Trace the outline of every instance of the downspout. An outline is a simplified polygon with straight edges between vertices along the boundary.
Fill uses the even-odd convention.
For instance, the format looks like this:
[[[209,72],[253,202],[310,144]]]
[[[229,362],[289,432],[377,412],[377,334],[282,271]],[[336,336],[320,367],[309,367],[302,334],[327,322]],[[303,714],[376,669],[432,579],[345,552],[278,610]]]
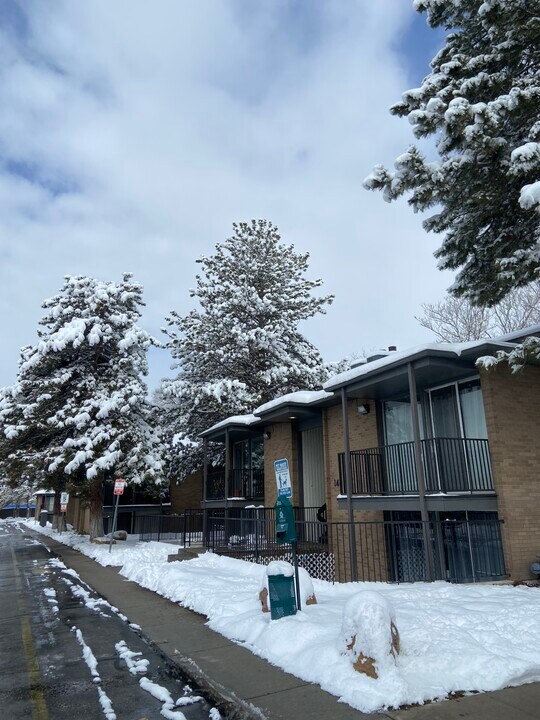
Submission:
[[[415,461],[419,497],[419,501],[422,524],[426,563],[426,577],[428,581],[434,581],[434,562],[429,520],[429,515],[426,500],[426,488],[421,443],[416,382],[413,365],[412,363],[408,363],[408,379],[414,447]]]
[[[349,424],[348,409],[345,387],[341,387],[341,397],[343,421],[344,466],[347,496],[347,505],[349,529],[349,546],[351,566],[351,581],[357,581],[357,562],[354,517],[352,498],[352,480],[350,450]]]

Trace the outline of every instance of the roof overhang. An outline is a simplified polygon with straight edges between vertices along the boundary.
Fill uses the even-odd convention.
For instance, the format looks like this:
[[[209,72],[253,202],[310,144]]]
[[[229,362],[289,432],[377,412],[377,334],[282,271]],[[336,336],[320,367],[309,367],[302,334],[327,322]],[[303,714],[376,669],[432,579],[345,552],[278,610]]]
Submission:
[[[239,441],[262,433],[263,429],[263,423],[259,422],[255,422],[248,424],[244,424],[231,422],[230,424],[224,422],[219,428],[211,428],[201,433],[201,437],[205,438],[212,442],[220,442],[225,443],[227,432],[231,441]]]
[[[260,413],[261,423],[265,425],[270,423],[287,422],[298,420],[305,420],[320,416],[324,407],[335,404],[339,402],[339,397],[333,396],[309,404],[292,402],[281,405]]]
[[[413,364],[417,388],[421,389],[459,380],[478,372],[476,365],[477,359],[485,355],[491,355],[502,349],[508,350],[511,346],[489,341],[475,345],[458,353],[450,350],[438,349],[421,349],[417,352],[398,358],[394,361],[375,366],[370,373],[369,366],[362,366],[366,369],[357,377],[348,378],[333,385],[331,389],[336,393],[343,388],[347,396],[365,399],[390,399],[408,395],[408,365]]]

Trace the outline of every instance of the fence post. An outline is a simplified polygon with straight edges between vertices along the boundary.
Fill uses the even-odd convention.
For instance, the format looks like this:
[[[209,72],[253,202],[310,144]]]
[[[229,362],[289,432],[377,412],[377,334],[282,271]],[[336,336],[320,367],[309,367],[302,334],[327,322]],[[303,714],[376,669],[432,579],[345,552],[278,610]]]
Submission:
[[[344,454],[344,464],[347,495],[347,504],[349,528],[349,546],[351,570],[351,581],[357,581],[357,567],[356,544],[354,520],[354,512],[352,504],[352,483],[349,426],[348,407],[345,388],[341,387],[341,396],[343,420]]]
[[[426,580],[433,581],[434,575],[433,548],[431,542],[430,524],[425,495],[426,489],[423,463],[419,421],[416,382],[413,365],[412,363],[408,363],[408,370],[409,392],[415,456],[415,460],[419,499],[420,510],[423,528],[424,550],[426,562]]]
[[[255,555],[256,561],[258,564],[259,556],[258,538],[259,532],[258,527],[259,523],[258,516],[258,510],[255,510],[255,515],[254,519],[255,523]]]

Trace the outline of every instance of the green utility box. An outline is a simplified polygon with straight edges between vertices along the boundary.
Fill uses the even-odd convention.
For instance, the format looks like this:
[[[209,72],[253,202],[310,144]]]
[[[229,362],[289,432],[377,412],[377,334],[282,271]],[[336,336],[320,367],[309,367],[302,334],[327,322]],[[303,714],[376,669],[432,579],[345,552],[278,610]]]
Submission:
[[[276,542],[279,544],[296,542],[297,539],[293,507],[287,497],[278,497],[278,499],[275,504],[276,522]]]
[[[269,596],[271,615],[272,620],[296,614],[297,608],[295,593],[294,580],[293,576],[277,575],[269,575],[268,580]]]

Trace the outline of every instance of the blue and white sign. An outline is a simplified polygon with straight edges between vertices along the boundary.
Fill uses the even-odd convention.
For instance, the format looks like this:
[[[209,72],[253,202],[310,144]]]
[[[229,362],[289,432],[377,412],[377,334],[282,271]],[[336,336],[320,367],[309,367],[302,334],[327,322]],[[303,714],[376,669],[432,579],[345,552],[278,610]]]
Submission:
[[[292,495],[292,488],[288,460],[286,459],[279,459],[274,462],[274,467],[278,492],[278,497],[285,497],[290,498]]]

